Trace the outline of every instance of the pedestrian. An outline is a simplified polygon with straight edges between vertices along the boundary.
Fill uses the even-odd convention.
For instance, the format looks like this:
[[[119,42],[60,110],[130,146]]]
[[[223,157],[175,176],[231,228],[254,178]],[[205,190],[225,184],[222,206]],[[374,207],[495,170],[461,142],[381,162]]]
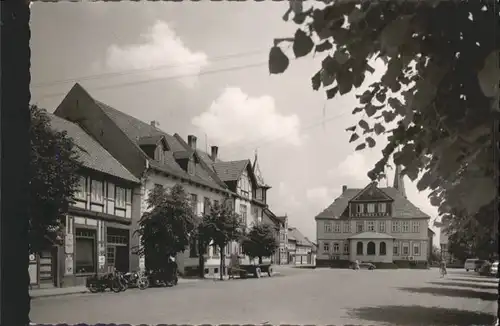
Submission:
[[[442,261],[441,259],[440,268],[441,278],[443,278],[447,273],[446,267],[446,263],[444,259]]]

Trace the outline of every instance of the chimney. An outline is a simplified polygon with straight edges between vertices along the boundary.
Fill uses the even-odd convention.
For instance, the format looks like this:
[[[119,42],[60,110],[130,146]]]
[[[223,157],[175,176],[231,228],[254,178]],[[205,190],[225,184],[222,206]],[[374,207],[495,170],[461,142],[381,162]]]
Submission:
[[[343,185],[342,188],[342,193],[344,193],[347,189],[347,185]]]
[[[196,145],[197,137],[193,135],[188,135],[188,145],[194,150],[196,150]]]
[[[218,154],[218,147],[216,146],[211,146],[211,158],[214,162],[217,158]]]
[[[156,121],[154,120],[150,122],[150,125],[155,128],[157,128],[159,125],[160,124]]]

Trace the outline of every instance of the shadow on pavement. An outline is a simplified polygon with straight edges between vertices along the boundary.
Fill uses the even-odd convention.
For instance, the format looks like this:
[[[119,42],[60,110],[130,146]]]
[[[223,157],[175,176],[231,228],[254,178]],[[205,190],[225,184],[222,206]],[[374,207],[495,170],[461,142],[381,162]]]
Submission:
[[[436,285],[445,286],[449,286],[466,287],[481,290],[481,289],[486,290],[494,290],[498,288],[499,287],[495,284],[480,284],[476,283],[472,284],[468,283],[448,282],[428,282],[428,283]]]
[[[459,326],[482,325],[491,325],[494,321],[494,316],[485,313],[475,312],[463,310],[434,307],[412,306],[381,306],[379,307],[366,307],[353,309],[348,312],[348,315],[353,318],[360,319],[371,322],[379,322],[402,326],[415,326],[419,325],[434,326],[443,326],[454,325]]]
[[[483,292],[466,289],[449,288],[427,287],[411,288],[403,287],[397,289],[401,290],[406,291],[413,293],[428,294],[439,296],[459,297],[468,298],[474,298],[483,300],[488,301],[497,301],[497,293]]]
[[[499,283],[498,279],[483,277],[485,278],[481,278],[477,277],[479,278],[446,278],[446,280],[460,281],[465,282],[470,282],[485,283],[489,283],[498,284]]]

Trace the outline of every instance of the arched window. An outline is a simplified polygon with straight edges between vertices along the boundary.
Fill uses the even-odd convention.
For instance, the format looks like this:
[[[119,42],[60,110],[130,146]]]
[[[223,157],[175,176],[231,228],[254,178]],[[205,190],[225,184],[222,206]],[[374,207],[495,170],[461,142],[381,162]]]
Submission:
[[[367,246],[367,255],[375,255],[375,251],[376,251],[375,247],[375,243],[371,241],[370,241]]]
[[[385,242],[381,242],[379,245],[379,254],[382,255],[386,255],[386,244]]]
[[[359,242],[357,242],[356,250],[356,254],[359,255],[363,255],[363,244],[360,240]]]

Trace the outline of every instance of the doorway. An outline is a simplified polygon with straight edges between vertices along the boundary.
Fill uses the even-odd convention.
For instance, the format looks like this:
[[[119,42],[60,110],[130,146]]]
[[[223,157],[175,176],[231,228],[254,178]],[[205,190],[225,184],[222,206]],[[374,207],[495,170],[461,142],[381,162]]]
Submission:
[[[113,228],[107,227],[107,247],[106,251],[107,261],[107,266],[109,273],[115,268],[119,271],[123,273],[129,272],[130,256],[129,243],[129,239],[130,231],[127,229]]]

